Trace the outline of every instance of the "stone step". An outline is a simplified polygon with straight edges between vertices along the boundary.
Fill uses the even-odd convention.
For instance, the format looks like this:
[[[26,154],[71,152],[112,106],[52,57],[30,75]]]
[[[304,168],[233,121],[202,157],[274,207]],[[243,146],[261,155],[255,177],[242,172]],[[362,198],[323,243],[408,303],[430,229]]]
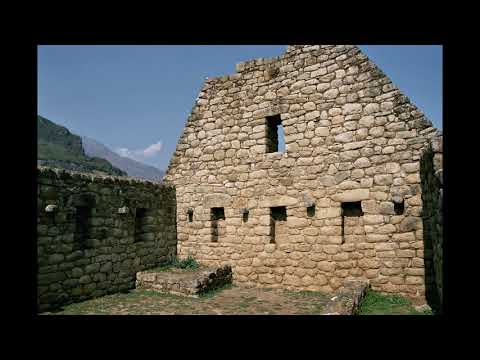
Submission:
[[[208,267],[202,266],[195,270],[174,268],[170,270],[162,271],[144,271],[136,273],[136,289],[150,290],[177,295],[192,297],[197,297],[201,294],[222,286],[232,283],[232,270],[230,265],[226,265],[222,267]]]

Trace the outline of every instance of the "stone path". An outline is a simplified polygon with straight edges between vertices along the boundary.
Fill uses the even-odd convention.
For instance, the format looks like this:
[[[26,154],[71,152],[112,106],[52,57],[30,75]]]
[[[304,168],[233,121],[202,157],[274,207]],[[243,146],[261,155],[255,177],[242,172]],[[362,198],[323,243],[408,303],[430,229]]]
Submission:
[[[45,313],[63,315],[69,314],[142,315],[193,315],[197,314],[230,315],[281,315],[285,314],[298,315],[318,315],[323,313],[332,296],[316,292],[292,292],[283,290],[246,288],[234,286],[213,292],[199,298],[193,298],[144,290],[134,290],[128,293],[110,295],[80,303],[68,305],[62,311]]]

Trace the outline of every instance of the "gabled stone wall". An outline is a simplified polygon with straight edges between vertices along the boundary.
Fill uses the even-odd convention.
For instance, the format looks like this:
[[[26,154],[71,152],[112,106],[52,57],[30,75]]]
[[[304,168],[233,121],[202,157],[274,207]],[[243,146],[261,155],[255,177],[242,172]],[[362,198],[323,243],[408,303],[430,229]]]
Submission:
[[[173,156],[165,179],[176,186],[178,251],[181,256],[191,254],[203,263],[215,265],[232,264],[235,282],[248,286],[263,286],[326,291],[335,291],[348,279],[368,279],[374,289],[423,299],[425,294],[424,249],[420,157],[429,139],[437,134],[429,121],[356,46],[348,45],[289,46],[285,54],[274,59],[259,59],[238,64],[236,74],[207,80],[198,97]],[[268,153],[268,144],[272,142],[268,118],[279,115],[285,131],[286,153]],[[285,241],[272,243],[272,212],[274,207],[285,207],[287,215],[285,231],[289,233]],[[212,208],[224,207],[226,232],[219,241],[212,241]],[[354,217],[342,216],[344,202],[360,202],[362,216]],[[190,222],[188,211],[194,211]]]
[[[37,299],[38,309],[42,311],[70,303],[134,288],[136,272],[157,266],[176,253],[175,198],[175,191],[173,187],[127,178],[101,177],[39,167],[37,179],[37,259],[38,266],[37,285]],[[135,209],[146,209],[143,214]],[[137,227],[134,216],[138,216]]]

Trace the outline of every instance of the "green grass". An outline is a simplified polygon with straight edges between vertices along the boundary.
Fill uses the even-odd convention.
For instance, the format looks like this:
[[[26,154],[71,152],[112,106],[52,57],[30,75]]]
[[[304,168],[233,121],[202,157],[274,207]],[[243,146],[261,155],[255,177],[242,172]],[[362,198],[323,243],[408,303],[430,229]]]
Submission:
[[[183,269],[196,269],[200,266],[198,262],[189,254],[187,258],[183,260],[178,260],[178,258],[174,257],[172,261],[173,266]]]
[[[146,270],[145,272],[162,272],[170,270],[174,268],[178,268],[186,270],[195,270],[199,268],[200,264],[190,255],[185,259],[183,260],[179,260],[176,256],[171,259],[170,261],[155,268]]]
[[[409,300],[403,297],[395,295],[385,295],[372,290],[370,290],[360,305],[359,315],[432,315],[432,311],[417,311]]]

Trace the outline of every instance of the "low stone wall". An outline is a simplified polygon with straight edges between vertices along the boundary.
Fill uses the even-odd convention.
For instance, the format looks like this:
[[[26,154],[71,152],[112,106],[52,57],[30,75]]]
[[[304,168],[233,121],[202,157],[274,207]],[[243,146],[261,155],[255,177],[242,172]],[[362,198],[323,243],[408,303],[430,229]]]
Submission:
[[[421,167],[422,188],[423,214],[424,239],[425,247],[425,267],[426,299],[430,306],[437,312],[442,308],[443,302],[443,140],[442,136],[438,136],[431,140],[431,145],[422,156]]]
[[[204,293],[232,282],[232,268],[228,265],[221,267],[201,267],[197,270],[191,270],[173,269],[169,271],[159,272],[154,272],[150,271],[137,273],[137,278],[136,285],[137,289],[151,290],[186,296],[193,297],[198,297],[199,294]]]
[[[135,284],[135,274],[139,271],[157,266],[176,254],[175,191],[173,187],[127,178],[101,177],[48,168],[38,168],[37,184],[37,256],[38,260],[37,285],[37,305],[40,312],[67,304],[134,288]]]

